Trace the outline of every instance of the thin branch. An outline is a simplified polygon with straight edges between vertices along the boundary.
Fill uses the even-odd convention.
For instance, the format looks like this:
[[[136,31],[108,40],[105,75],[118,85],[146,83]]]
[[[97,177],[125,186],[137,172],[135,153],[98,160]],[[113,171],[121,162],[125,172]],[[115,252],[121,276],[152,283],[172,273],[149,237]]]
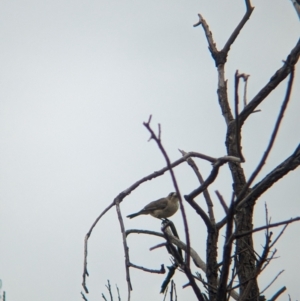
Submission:
[[[205,198],[208,209],[208,212],[210,219],[212,225],[215,225],[215,220],[213,208],[213,203],[211,199],[210,195],[207,189],[203,191],[204,198]],[[202,176],[197,166],[192,158],[188,158],[187,161],[187,163],[191,166],[195,173],[201,185],[204,183],[203,177]],[[179,150],[183,156],[186,155],[186,152],[182,150]]]
[[[160,293],[164,293],[165,292],[167,288],[169,283],[174,275],[177,268],[177,266],[178,265],[174,264],[170,267],[167,267],[169,271],[168,272],[167,276],[163,282],[161,286],[161,288]]]
[[[145,234],[157,236],[163,238],[164,238],[164,235],[162,233],[153,231],[146,230],[134,229],[129,229],[128,231],[127,229],[125,233],[127,237],[130,234]]]
[[[269,81],[257,94],[249,103],[243,110],[240,114],[240,127],[249,116],[262,101],[275,89],[290,73],[296,64],[299,58],[300,54],[300,38],[295,47],[291,51],[284,62],[284,65],[276,71]]]
[[[230,291],[232,287],[232,285],[237,274],[236,267],[236,261],[235,259],[234,264],[232,268],[231,278],[229,284],[227,286],[227,291]],[[228,293],[228,296],[226,301],[228,301],[230,298],[230,293]]]
[[[224,47],[222,51],[228,53],[229,50],[231,46],[234,42],[241,30],[243,28],[247,21],[250,17],[254,9],[255,8],[251,6],[251,4],[250,0],[245,0],[246,7],[246,11],[244,16],[229,38]]]
[[[240,193],[237,198],[236,203],[237,205],[241,206],[243,202],[241,202],[243,197],[254,180],[258,174],[261,170],[266,161],[275,141],[278,131],[286,109],[289,102],[293,83],[294,77],[294,69],[293,67],[290,74],[290,78],[288,82],[285,98],[283,102],[278,116],[267,148],[257,167],[252,174]]]
[[[239,85],[239,80],[241,77],[242,76],[238,73],[238,69],[235,74],[235,96],[234,101],[235,99],[235,112],[236,128],[235,126],[236,132],[236,136],[235,134],[236,142],[236,149],[237,153],[240,158],[242,162],[245,162],[244,156],[243,156],[241,148],[241,137],[240,133],[239,116],[239,108],[238,110],[239,102],[239,95],[238,91]]]
[[[151,251],[152,251],[159,248],[164,247],[166,247],[167,244],[164,242],[165,243],[161,243],[154,246],[148,249]]]
[[[195,200],[188,197],[190,196],[185,195],[184,197],[187,202],[194,208],[196,212],[203,220],[206,225],[207,229],[211,229],[212,227],[212,226],[211,222],[209,218],[202,208],[194,201]]]
[[[275,249],[272,253],[272,255],[268,258],[267,258],[263,267],[262,267],[260,272],[264,272],[262,271],[265,270],[269,264],[270,264],[271,260],[275,259],[275,254],[277,253],[277,249]]]
[[[167,300],[166,299],[167,294],[168,290],[168,285],[165,290],[164,295],[163,301]]]
[[[172,283],[175,296],[175,301],[177,301],[177,296],[176,285],[174,281],[172,279]]]
[[[287,225],[296,221],[300,221],[300,217],[295,217],[297,218],[292,218],[292,219],[276,223],[270,224],[264,226],[258,227],[252,230],[247,231],[240,233],[235,234],[233,235],[234,239],[237,239],[250,234],[256,232],[269,228],[276,227],[283,225]]]
[[[161,274],[165,274],[165,269],[163,264],[162,263],[161,268],[160,270],[156,269],[150,269],[140,266],[136,265],[132,263],[129,263],[129,266],[134,268],[142,270],[146,272],[153,273]]]
[[[164,157],[166,161],[173,183],[180,202],[180,207],[182,215],[184,226],[187,245],[186,257],[185,259],[184,270],[186,275],[190,281],[192,287],[196,296],[197,296],[198,300],[203,301],[203,296],[202,298],[201,292],[194,279],[192,276],[190,269],[190,243],[189,230],[187,220],[183,203],[177,182],[172,168],[170,160],[162,144],[160,139],[161,135],[160,126],[159,129],[159,133],[158,138],[153,131],[150,126],[150,122],[151,118],[150,117],[148,123],[143,123],[144,125],[150,133],[151,134],[151,138],[156,142]]]
[[[118,298],[118,301],[122,301],[121,300],[119,289],[117,285],[116,286]]]
[[[256,277],[259,275],[262,270],[263,265],[266,261],[267,263],[267,258],[270,251],[270,246],[272,234],[272,231],[269,235],[268,231],[265,236],[266,240],[263,252],[258,261],[256,265],[256,269],[255,273]]]
[[[102,292],[102,298],[106,301],[107,301],[107,300],[104,294]]]
[[[274,283],[277,279],[284,271],[285,270],[281,270],[271,282],[271,283],[266,286],[265,289],[264,289],[259,293],[262,294]]]
[[[188,195],[187,194],[188,199],[193,199],[207,189],[210,184],[213,183],[217,176],[219,171],[219,168],[223,165],[229,161],[223,158],[220,158],[214,163],[213,168],[210,174],[204,182],[203,184],[193,191]]]
[[[88,246],[88,240],[94,228],[102,216],[114,206],[114,203],[112,203],[105,209],[103,211],[97,218],[86,235],[85,237],[84,244],[84,261],[83,276],[82,274],[83,280],[82,285],[86,293],[90,293],[89,292],[86,285],[86,276],[90,276],[89,275],[87,268],[87,264]]]
[[[170,301],[173,301],[173,284],[172,286],[173,282],[173,279],[171,282],[170,296]]]
[[[82,298],[86,301],[88,301],[88,300],[82,291],[81,294]]]
[[[273,247],[282,235],[286,229],[288,225],[289,224],[286,224],[281,231],[274,241],[272,243],[270,246],[271,247]]]
[[[285,285],[284,287],[283,287],[268,301],[275,301],[286,289]]]
[[[218,53],[218,51],[211,32],[209,29],[209,27],[205,20],[200,13],[199,15],[198,13],[199,20],[195,25],[194,23],[193,27],[198,27],[196,26],[202,25],[204,31],[208,42],[209,48],[209,50],[213,53]]]
[[[253,201],[257,199],[267,190],[275,183],[280,179],[286,175],[286,174],[295,169],[300,165],[300,144],[299,144],[292,155],[286,159],[276,167],[267,175],[251,189],[251,191],[241,202],[241,203],[245,203],[252,199]]]
[[[182,217],[184,225],[186,239],[188,250],[186,254],[186,263],[189,268],[189,265],[190,261],[189,254],[190,243],[189,230],[187,220],[183,203],[179,189],[173,170],[171,164],[170,160],[161,142],[160,137],[160,126],[159,129],[159,137],[157,137],[155,133],[153,131],[150,126],[151,116],[150,116],[149,120],[147,123],[143,123],[144,125],[150,133],[151,134],[151,138],[156,142],[164,157],[166,161],[168,169],[169,169],[173,184],[179,199],[180,203],[180,207],[182,215]]]
[[[127,243],[125,229],[123,220],[120,208],[120,204],[118,200],[118,198],[115,203],[116,207],[116,211],[117,213],[121,231],[122,234],[123,246],[125,258],[125,264],[126,278],[128,289],[128,301],[130,300],[130,295],[132,288],[129,269],[130,264],[129,253],[129,249]]]
[[[228,212],[228,207],[223,197],[219,192],[217,189],[215,192],[223,208],[225,213],[227,214]]]
[[[109,280],[106,281],[108,281],[108,285],[105,285],[109,292],[110,297],[111,301],[113,301],[112,291],[111,290],[111,286]]]
[[[244,91],[243,98],[244,108],[247,104],[247,91],[248,79],[250,75],[243,74],[239,75],[244,79]]]
[[[226,236],[224,245],[223,250],[223,265],[221,273],[220,280],[218,288],[216,300],[221,301],[226,300],[227,282],[228,278],[231,259],[232,242],[230,240],[231,234],[232,236],[234,218],[235,206],[234,202],[232,202],[228,211],[227,218],[228,216],[227,221]]]

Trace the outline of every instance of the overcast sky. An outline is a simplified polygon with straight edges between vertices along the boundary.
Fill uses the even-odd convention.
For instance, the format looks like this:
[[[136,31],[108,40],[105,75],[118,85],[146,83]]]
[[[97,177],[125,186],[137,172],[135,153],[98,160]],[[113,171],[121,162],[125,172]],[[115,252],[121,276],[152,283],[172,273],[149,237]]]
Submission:
[[[97,216],[122,191],[141,178],[165,166],[164,159],[142,124],[152,114],[152,124],[154,128],[161,122],[163,143],[172,160],[180,158],[178,148],[218,157],[225,155],[225,125],[217,100],[217,75],[202,28],[191,26],[198,21],[197,13],[201,13],[211,27],[218,49],[222,47],[244,14],[245,6],[243,1],[199,0],[183,1],[159,0],[147,1],[137,0],[127,1],[105,0],[73,1],[9,0],[0,3],[0,205],[1,250],[0,255],[0,276],[9,301],[38,300],[81,300],[84,237]],[[250,74],[248,94],[250,100],[281,65],[299,38],[299,20],[290,0],[252,1],[256,9],[230,51],[226,72],[230,98],[233,90],[233,78],[236,70]],[[87,283],[90,293],[87,297],[90,301],[101,300],[107,279],[119,286],[122,300],[126,300],[127,295],[121,234],[114,207],[96,227],[89,241],[88,269],[90,274]],[[286,85],[286,81],[259,107],[262,111],[250,117],[243,128],[243,150],[247,161],[244,165],[247,177],[251,174],[265,149],[283,98]],[[275,260],[259,279],[262,289],[284,268],[284,273],[265,294],[268,298],[285,284],[293,300],[299,299],[299,223],[289,226],[277,246],[279,259]],[[264,205],[266,201],[273,222],[299,216],[299,169],[290,174],[259,200],[254,225],[259,226],[265,224]],[[298,68],[291,101],[273,151],[258,180],[293,152],[299,142],[300,85]],[[149,202],[173,192],[171,177],[167,174],[138,187],[121,205],[123,215],[137,211]],[[128,237],[131,259],[134,263],[155,269],[163,263],[169,265],[169,256],[164,249],[149,252],[149,248],[162,241],[139,235]],[[132,300],[163,300],[158,293],[165,276],[148,274],[131,269],[133,289]],[[219,178],[210,188],[218,220],[224,216],[213,191],[218,189],[228,203],[231,196],[231,179],[227,166],[223,166]],[[205,227],[193,211],[187,208],[190,221],[192,245],[205,260]],[[197,186],[196,178],[188,166],[182,165],[176,169],[181,192],[186,195]],[[160,221],[148,216],[124,221],[127,228],[160,230]],[[193,295],[190,289],[180,290],[188,280],[178,272],[175,278],[180,301]],[[205,178],[212,168],[208,163],[196,160]],[[178,213],[173,219],[183,239],[182,219]],[[263,234],[257,234],[255,245],[260,253],[264,242]],[[199,196],[199,204],[203,204],[203,199]]]

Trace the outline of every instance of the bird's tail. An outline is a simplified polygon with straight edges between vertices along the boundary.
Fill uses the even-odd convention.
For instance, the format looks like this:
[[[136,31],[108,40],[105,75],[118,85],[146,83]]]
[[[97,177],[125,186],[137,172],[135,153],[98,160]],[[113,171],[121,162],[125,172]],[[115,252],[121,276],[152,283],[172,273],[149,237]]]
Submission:
[[[139,213],[133,213],[135,214],[131,214],[127,216],[127,217],[131,219],[132,218],[133,218],[141,214]]]

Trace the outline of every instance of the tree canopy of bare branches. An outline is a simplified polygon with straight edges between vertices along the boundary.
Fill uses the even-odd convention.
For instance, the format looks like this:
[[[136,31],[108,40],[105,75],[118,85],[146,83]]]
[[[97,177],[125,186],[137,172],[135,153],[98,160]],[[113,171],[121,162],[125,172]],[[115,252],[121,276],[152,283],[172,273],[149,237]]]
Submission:
[[[217,47],[207,22],[203,16],[199,14],[199,20],[193,27],[201,27],[207,40],[209,50],[214,61],[218,77],[217,92],[219,105],[225,122],[226,132],[225,142],[227,151],[227,155],[217,158],[195,151],[187,152],[180,150],[182,156],[172,163],[163,144],[161,134],[162,130],[160,124],[157,131],[152,128],[151,117],[144,123],[145,129],[149,132],[150,138],[157,146],[165,161],[165,166],[135,182],[131,186],[119,193],[107,208],[103,211],[92,225],[85,238],[84,251],[83,288],[88,293],[86,277],[88,273],[87,261],[88,251],[88,241],[94,228],[102,217],[111,209],[115,207],[122,234],[124,256],[129,301],[132,288],[132,282],[129,269],[134,268],[153,273],[166,273],[164,266],[159,269],[150,269],[136,265],[130,259],[127,237],[137,233],[159,237],[163,242],[153,248],[165,247],[172,259],[172,266],[168,268],[167,275],[161,289],[163,294],[169,284],[174,288],[172,280],[177,269],[187,276],[188,284],[192,288],[197,300],[225,301],[231,298],[241,301],[265,300],[257,281],[258,276],[263,272],[275,255],[276,251],[273,247],[288,225],[293,222],[300,221],[299,216],[287,220],[270,223],[266,207],[266,225],[254,228],[253,223],[254,208],[259,198],[270,188],[300,165],[300,144],[297,145],[286,159],[274,166],[271,172],[256,183],[257,177],[266,163],[273,146],[291,97],[292,88],[295,81],[295,67],[298,61],[300,53],[300,39],[295,41],[295,45],[285,57],[281,67],[270,74],[270,79],[256,94],[252,99],[246,101],[246,91],[243,97],[243,103],[240,99],[239,86],[242,80],[246,89],[249,75],[236,71],[234,97],[233,102],[229,99],[225,74],[225,68],[230,50],[245,25],[249,20],[254,10],[250,0],[245,0],[245,13],[220,51]],[[159,177],[169,172],[180,201],[180,210],[183,222],[185,237],[179,237],[175,225],[169,221],[162,221],[161,233],[139,229],[126,230],[120,205],[130,193],[146,182]],[[286,84],[286,90],[270,139],[258,165],[254,167],[251,176],[247,178],[242,164],[248,159],[243,156],[242,145],[243,126],[252,115],[257,112],[257,108],[284,80]],[[219,169],[229,167],[232,179],[233,194],[230,202],[224,200],[221,193],[217,192],[216,196],[224,210],[224,217],[220,220],[216,220],[213,207],[213,201],[209,191],[210,185],[215,181],[219,174]],[[189,231],[190,224],[186,211],[187,206],[191,207],[203,222],[207,230],[206,245],[206,258],[202,260],[191,243]],[[180,165],[186,163],[190,166],[199,182],[198,186],[183,196],[180,190],[180,185],[175,176],[174,170]],[[265,243],[261,254],[254,248],[253,233],[265,230]],[[211,173],[204,179],[198,168],[196,160],[205,160],[211,163]],[[218,263],[218,245],[221,228],[225,234],[225,239],[221,253],[222,261]],[[195,199],[202,193],[206,202],[206,211]],[[270,229],[283,225],[283,229],[275,239]],[[268,300],[276,300],[285,290],[285,286],[272,296]],[[204,272],[205,278],[198,274],[200,270]]]

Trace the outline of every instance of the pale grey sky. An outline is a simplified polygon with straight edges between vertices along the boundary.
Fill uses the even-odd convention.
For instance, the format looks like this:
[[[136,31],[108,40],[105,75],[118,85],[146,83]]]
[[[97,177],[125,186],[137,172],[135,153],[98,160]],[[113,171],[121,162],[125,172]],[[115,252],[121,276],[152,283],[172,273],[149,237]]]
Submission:
[[[153,126],[161,122],[163,142],[172,160],[179,158],[178,148],[198,152],[217,157],[225,155],[225,127],[216,98],[217,76],[202,29],[192,27],[198,20],[197,14],[201,13],[210,26],[220,50],[244,13],[244,1],[187,1],[102,1],[74,1],[9,0],[0,3],[0,37],[1,41],[0,70],[0,227],[1,231],[0,276],[8,300],[80,300],[84,236],[100,212],[110,203],[117,194],[142,177],[166,165],[154,142],[147,142],[149,135],[142,124],[153,113]],[[230,96],[233,90],[233,77],[236,70],[250,74],[248,94],[250,100],[279,67],[299,38],[299,21],[290,0],[254,1],[255,11],[231,49],[226,71]],[[118,284],[123,301],[127,298],[122,241],[114,208],[98,225],[90,238],[88,265],[90,276],[87,283],[90,290],[89,301],[100,300],[108,278],[113,285]],[[250,117],[244,127],[243,150],[247,161],[244,165],[248,176],[255,167],[265,148],[287,86],[285,81],[259,108],[263,111]],[[290,225],[277,247],[279,257],[260,278],[263,289],[281,269],[286,271],[266,294],[269,298],[279,288],[286,284],[293,301],[300,298],[298,275],[299,269],[299,223]],[[264,224],[264,202],[268,202],[269,212],[273,222],[299,216],[299,170],[293,172],[260,199],[256,211],[255,226]],[[259,179],[291,153],[299,143],[300,84],[297,70],[293,96],[271,155]],[[173,190],[169,174],[139,187],[121,206],[124,215],[137,211],[150,201],[166,195]],[[148,248],[158,243],[156,239],[140,236],[131,236],[129,242],[132,262],[156,269],[163,263],[169,265],[169,257],[164,250],[149,252]],[[150,275],[131,269],[133,287],[132,300],[163,300],[158,293],[164,276]],[[204,259],[205,251],[205,227],[193,212],[187,209],[192,226],[192,244]],[[181,191],[185,195],[198,184],[190,168],[184,165],[176,169]],[[228,202],[231,195],[231,178],[225,165],[218,180],[211,186],[211,193],[218,188]],[[127,228],[144,228],[159,231],[161,222],[149,216],[125,221]],[[180,300],[192,296],[190,289],[179,289],[188,281],[178,273],[175,279],[179,293]],[[211,165],[197,160],[204,177],[208,175]],[[183,235],[180,213],[172,218]],[[256,245],[263,244],[263,235],[257,234]],[[223,216],[222,208],[215,207],[218,219]],[[144,282],[148,287],[148,291],[144,291]]]

